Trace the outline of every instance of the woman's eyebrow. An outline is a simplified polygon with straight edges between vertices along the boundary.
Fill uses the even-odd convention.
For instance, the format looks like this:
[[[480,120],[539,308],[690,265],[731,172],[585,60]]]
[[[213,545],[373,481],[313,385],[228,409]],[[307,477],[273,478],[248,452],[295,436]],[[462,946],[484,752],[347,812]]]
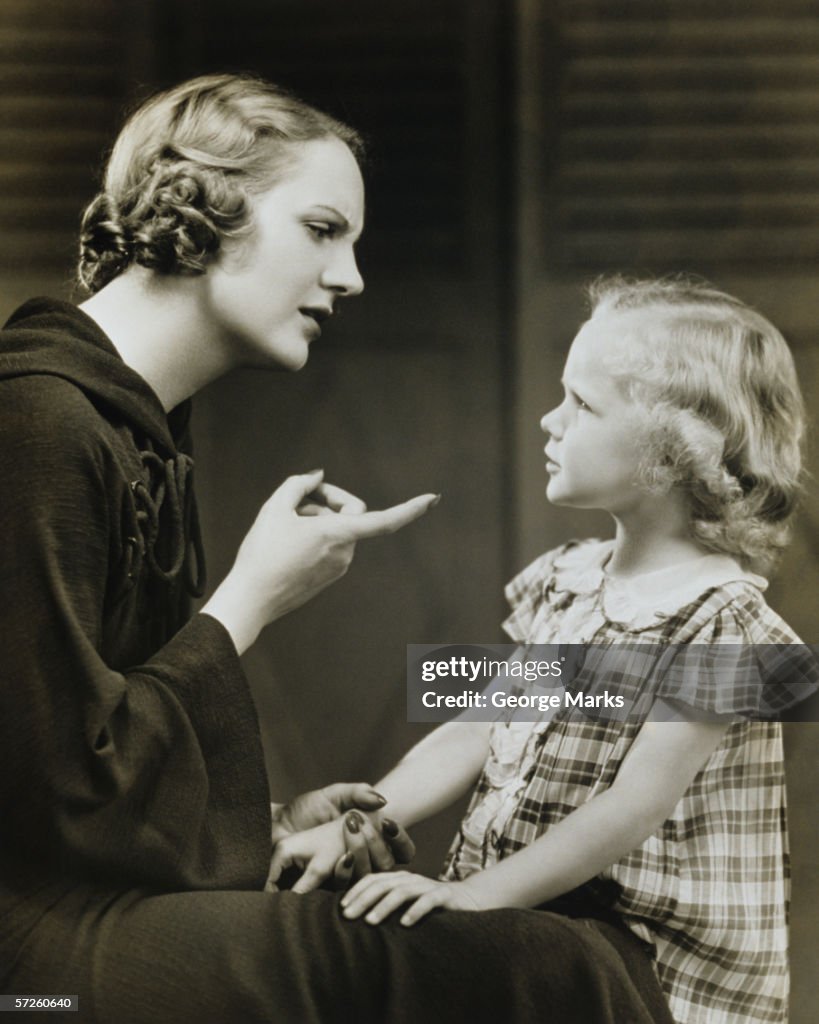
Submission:
[[[333,207],[325,204],[317,204],[312,208],[315,210],[320,210],[331,214],[337,218],[345,229],[350,229],[350,224],[348,220],[340,211]]]

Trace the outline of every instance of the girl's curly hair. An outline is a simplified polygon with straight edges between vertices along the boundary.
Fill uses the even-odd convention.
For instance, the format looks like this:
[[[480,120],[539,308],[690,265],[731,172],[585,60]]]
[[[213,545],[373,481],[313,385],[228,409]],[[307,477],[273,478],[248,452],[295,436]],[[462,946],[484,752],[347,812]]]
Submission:
[[[82,222],[78,276],[81,284],[93,294],[134,263],[164,274],[203,274],[225,239],[239,236],[249,226],[249,196],[271,186],[296,156],[298,144],[333,136],[346,144],[359,161],[363,154],[362,140],[354,130],[265,81],[248,75],[217,74],[196,78],[151,98],[131,115],[117,138],[106,167],[103,188],[87,207]]]
[[[682,277],[634,281],[618,277],[596,280],[588,290],[593,312],[635,313],[628,327],[629,346],[619,345],[609,368],[645,413],[647,436],[638,482],[653,491],[665,491],[676,485],[687,489],[690,497],[692,534],[707,548],[735,556],[744,566],[766,574],[788,541],[791,520],[799,497],[805,414],[793,359],[784,337],[768,320],[741,301],[697,279]]]

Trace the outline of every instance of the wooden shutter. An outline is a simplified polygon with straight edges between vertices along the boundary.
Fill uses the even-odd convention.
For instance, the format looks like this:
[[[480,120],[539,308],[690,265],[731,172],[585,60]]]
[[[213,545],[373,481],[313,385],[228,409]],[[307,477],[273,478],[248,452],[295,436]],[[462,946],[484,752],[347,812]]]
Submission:
[[[132,48],[136,26],[127,16],[132,4],[117,5],[106,0],[72,0],[66,4],[50,0],[4,0],[0,8],[0,271],[5,273],[46,274],[71,274],[81,210],[94,193],[102,157],[114,133],[125,92],[125,73],[131,69],[128,46]]]
[[[819,255],[819,5],[813,0],[721,0],[566,0],[545,5],[538,23],[543,102],[542,141],[539,164],[547,199],[541,210],[546,262],[554,268],[581,269],[710,267],[815,263]]]

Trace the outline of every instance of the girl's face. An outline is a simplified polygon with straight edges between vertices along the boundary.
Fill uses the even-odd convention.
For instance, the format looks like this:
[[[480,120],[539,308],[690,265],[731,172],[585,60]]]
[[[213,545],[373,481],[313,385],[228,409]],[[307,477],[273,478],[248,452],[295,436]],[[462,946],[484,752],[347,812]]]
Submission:
[[[570,349],[563,375],[564,401],[541,419],[541,428],[550,436],[545,448],[549,480],[546,493],[551,502],[572,507],[602,509],[614,514],[626,513],[648,496],[634,484],[640,459],[642,427],[640,414],[634,402],[627,398],[607,368],[617,356],[618,349],[629,342],[629,323],[634,315],[601,310],[581,328]]]
[[[254,197],[251,204],[252,231],[247,237],[227,246],[205,276],[207,314],[221,344],[229,350],[232,362],[252,366],[278,366],[293,370],[300,369],[307,360],[310,342],[320,337],[322,321],[332,314],[337,299],[361,293],[363,287],[353,248],[361,233],[364,219],[364,188],[357,162],[348,147],[335,137],[305,143],[281,179],[267,191]]]

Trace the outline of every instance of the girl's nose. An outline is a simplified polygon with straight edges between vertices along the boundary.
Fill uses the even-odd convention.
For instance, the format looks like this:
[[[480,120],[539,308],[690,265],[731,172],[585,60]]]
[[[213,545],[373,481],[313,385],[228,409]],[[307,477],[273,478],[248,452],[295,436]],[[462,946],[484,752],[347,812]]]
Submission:
[[[540,423],[541,430],[552,437],[559,438],[559,407],[556,407],[542,417]]]

